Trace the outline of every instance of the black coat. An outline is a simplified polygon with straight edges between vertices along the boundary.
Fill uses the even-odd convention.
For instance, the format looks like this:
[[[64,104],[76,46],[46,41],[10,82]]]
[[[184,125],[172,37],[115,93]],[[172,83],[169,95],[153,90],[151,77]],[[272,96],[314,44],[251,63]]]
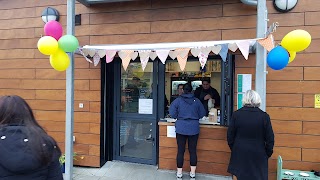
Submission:
[[[31,137],[27,137],[26,127],[22,126],[7,126],[0,129],[0,180],[63,180],[60,163],[58,159],[60,155],[53,145],[49,148],[51,153],[54,153],[53,157],[52,162],[47,165],[42,165],[39,159],[35,157],[31,151],[28,141]]]
[[[228,144],[231,150],[231,154],[228,172],[236,176],[237,176],[238,180],[268,180],[268,158],[272,155],[273,151],[274,141],[274,135],[269,115],[258,108],[250,107],[243,107],[233,113],[229,127],[227,136]]]

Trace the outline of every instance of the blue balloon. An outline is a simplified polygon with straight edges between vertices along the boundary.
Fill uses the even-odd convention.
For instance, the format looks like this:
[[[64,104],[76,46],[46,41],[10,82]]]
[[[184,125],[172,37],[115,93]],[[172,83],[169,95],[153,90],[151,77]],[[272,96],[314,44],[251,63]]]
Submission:
[[[267,57],[267,63],[270,68],[274,70],[280,70],[286,67],[289,61],[289,54],[287,50],[281,46],[276,46],[278,47],[273,48],[269,53]]]

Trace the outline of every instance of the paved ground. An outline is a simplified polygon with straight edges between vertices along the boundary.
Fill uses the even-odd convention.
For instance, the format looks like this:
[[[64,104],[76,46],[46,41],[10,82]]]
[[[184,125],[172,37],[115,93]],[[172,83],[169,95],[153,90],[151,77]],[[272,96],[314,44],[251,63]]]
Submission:
[[[175,173],[174,171],[160,170],[157,169],[157,166],[146,165],[131,163],[115,161],[108,162],[101,168],[94,168],[74,167],[73,178],[75,180],[176,180]],[[196,180],[231,180],[230,177],[223,176],[219,176],[204,174],[197,174]],[[183,180],[187,179],[189,180],[190,178],[188,174],[184,174]]]

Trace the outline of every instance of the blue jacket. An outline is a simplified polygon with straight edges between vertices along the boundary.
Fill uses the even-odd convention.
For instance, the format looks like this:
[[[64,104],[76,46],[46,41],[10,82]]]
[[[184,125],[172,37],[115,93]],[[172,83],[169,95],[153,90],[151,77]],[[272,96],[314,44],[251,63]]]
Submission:
[[[173,101],[171,105],[170,106],[169,112],[171,116],[172,117],[177,119],[176,123],[175,124],[176,129],[176,133],[184,135],[194,135],[199,134],[200,130],[199,125],[199,119],[203,117],[206,113],[204,108],[200,100],[194,97],[194,94],[188,93],[190,94],[183,94]]]

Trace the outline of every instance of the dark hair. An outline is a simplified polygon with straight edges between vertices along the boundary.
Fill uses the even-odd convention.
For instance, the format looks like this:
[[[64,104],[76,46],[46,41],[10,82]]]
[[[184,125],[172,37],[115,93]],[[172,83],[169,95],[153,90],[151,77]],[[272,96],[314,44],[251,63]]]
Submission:
[[[53,138],[48,135],[45,131],[37,122],[34,117],[32,110],[25,100],[18,96],[14,95],[12,96],[4,96],[0,97],[0,128],[5,127],[9,125],[20,125],[25,127],[28,138],[31,151],[37,158],[41,161],[42,165],[46,165],[50,163],[52,159],[54,151],[51,149],[56,149],[59,155],[62,153],[56,142]]]
[[[211,80],[209,79],[202,79],[202,83],[204,81],[209,83],[209,85]]]
[[[185,93],[191,93],[192,92],[192,88],[191,84],[187,83],[183,85],[184,94]]]
[[[178,90],[181,85],[183,88],[184,84],[178,84],[177,88],[178,86]]]

